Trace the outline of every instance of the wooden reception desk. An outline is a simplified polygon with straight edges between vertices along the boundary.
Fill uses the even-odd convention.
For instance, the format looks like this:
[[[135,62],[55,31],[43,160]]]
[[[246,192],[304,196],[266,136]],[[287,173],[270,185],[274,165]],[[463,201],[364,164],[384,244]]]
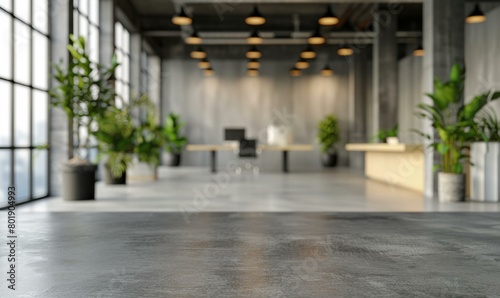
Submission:
[[[354,151],[365,152],[365,176],[371,179],[390,184],[395,186],[402,187],[424,193],[424,151],[422,145],[399,144],[392,145],[381,143],[362,143],[360,144],[346,144],[345,149],[348,151]]]

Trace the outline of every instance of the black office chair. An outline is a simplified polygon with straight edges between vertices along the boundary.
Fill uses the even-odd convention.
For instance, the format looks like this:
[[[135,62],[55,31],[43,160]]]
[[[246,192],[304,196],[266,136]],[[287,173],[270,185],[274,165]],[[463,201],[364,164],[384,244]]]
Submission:
[[[240,139],[239,144],[238,152],[238,157],[245,160],[244,167],[248,170],[252,170],[254,174],[259,174],[259,168],[253,166],[252,160],[256,159],[259,154],[259,150],[257,146],[257,140],[253,139]],[[237,174],[241,173],[242,169],[240,167],[236,169]]]

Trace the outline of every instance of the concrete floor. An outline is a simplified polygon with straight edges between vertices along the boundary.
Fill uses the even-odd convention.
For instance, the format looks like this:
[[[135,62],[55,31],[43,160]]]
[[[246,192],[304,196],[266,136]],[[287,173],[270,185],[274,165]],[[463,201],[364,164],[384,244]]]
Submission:
[[[66,202],[59,198],[44,199],[21,206],[19,210],[26,211],[131,212],[178,212],[182,211],[225,212],[411,212],[434,211],[446,212],[451,211],[482,211],[500,212],[500,204],[490,203],[439,203],[434,200],[424,199],[421,194],[411,191],[365,179],[361,173],[344,169],[316,172],[301,172],[295,171],[288,174],[276,173],[262,173],[255,177],[248,173],[241,175],[228,175],[222,172],[217,175],[210,174],[207,168],[160,168],[160,180],[153,183],[132,184],[125,186],[107,186],[102,183],[97,183],[97,201],[85,202]]]
[[[181,213],[67,213],[19,212],[18,289],[15,296],[6,287],[5,277],[1,283],[0,297],[135,297],[405,297],[497,297],[500,292],[500,222],[497,213],[193,213],[188,224]],[[1,257],[0,264],[3,273],[7,267],[6,257]],[[0,245],[0,255],[7,255],[7,245]],[[2,224],[0,230],[2,235],[7,235],[6,227]]]

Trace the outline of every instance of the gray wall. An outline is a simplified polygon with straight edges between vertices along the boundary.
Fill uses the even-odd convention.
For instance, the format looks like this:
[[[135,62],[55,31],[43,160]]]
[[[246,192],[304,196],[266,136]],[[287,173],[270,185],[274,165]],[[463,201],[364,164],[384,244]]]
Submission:
[[[318,75],[320,69],[325,66],[320,57],[302,77],[290,77],[288,72],[292,65],[291,61],[263,60],[259,77],[249,77],[245,76],[246,60],[231,60],[221,59],[212,61],[216,73],[215,77],[205,77],[192,59],[178,60],[164,60],[162,66],[162,111],[164,115],[171,111],[179,114],[186,123],[185,131],[191,144],[217,144],[223,142],[223,128],[228,127],[245,127],[247,137],[254,138],[262,136],[269,124],[279,119],[280,115],[293,114],[292,122],[295,143],[314,144],[315,152],[293,152],[290,156],[290,169],[313,169],[320,168],[320,152],[315,140],[317,123],[321,118],[330,113],[337,115],[342,127],[342,139],[346,142],[348,135],[349,106],[348,102],[349,70],[348,62],[342,58],[329,64],[335,71],[334,77],[322,77]],[[260,168],[270,171],[281,170],[281,154],[276,152],[264,152],[258,163]],[[192,166],[208,166],[209,160],[208,153],[187,152],[184,156],[183,165]],[[235,156],[229,152],[222,152],[219,156],[218,165],[223,166]],[[347,155],[341,145],[341,165],[347,165]]]

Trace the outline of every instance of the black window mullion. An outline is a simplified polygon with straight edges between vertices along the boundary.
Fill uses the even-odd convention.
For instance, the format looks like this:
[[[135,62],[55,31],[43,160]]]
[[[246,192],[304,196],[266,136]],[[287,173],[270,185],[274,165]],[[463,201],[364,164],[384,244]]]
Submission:
[[[30,89],[29,96],[29,106],[30,110],[29,123],[29,141],[30,147],[33,147],[33,89]],[[29,200],[33,199],[33,171],[34,167],[33,162],[33,150],[34,149],[30,148],[29,153],[30,158],[29,165],[29,184],[28,182],[29,188]],[[34,64],[33,57],[33,30],[30,30],[30,50],[29,48],[30,65],[29,70],[30,84],[32,87],[34,82],[33,65]],[[34,0],[31,0],[31,7],[30,22],[33,26],[34,4]]]
[[[10,100],[11,104],[11,146],[14,147],[15,145],[15,114],[14,101],[15,93],[13,79],[14,81],[14,74],[15,64],[14,62],[15,58],[14,56],[15,52],[14,31],[15,33],[14,24],[14,15],[10,13],[11,19],[11,51],[11,77],[12,81],[10,85],[11,87],[11,96]],[[15,154],[14,150],[10,150],[11,158],[11,165],[10,163],[11,170],[11,174],[10,181],[11,185],[15,186]],[[11,5],[12,13],[14,10],[14,0],[11,0]]]

